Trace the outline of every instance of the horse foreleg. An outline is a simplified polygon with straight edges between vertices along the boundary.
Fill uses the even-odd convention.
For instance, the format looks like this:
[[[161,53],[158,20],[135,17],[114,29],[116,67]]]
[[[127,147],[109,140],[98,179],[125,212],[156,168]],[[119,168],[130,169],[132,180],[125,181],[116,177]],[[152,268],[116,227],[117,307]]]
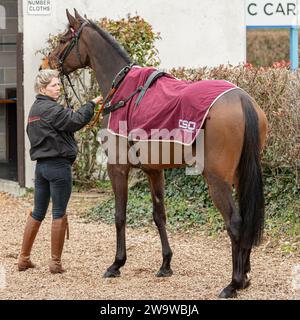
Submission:
[[[111,180],[114,193],[115,197],[115,220],[117,241],[116,246],[116,254],[114,263],[108,268],[103,277],[116,277],[121,275],[119,269],[125,264],[126,260],[126,247],[125,236],[126,214],[126,210],[128,195],[128,176],[130,167],[127,165],[111,165],[109,163],[107,167],[109,176]]]
[[[164,202],[164,174],[163,170],[152,170],[150,171],[145,171],[147,175],[149,180],[152,198],[153,206],[153,218],[156,225],[158,229],[161,241],[162,247],[162,252],[163,260],[162,265],[156,276],[161,277],[171,276],[173,273],[170,266],[171,263],[172,253],[169,243],[166,230],[166,218]]]

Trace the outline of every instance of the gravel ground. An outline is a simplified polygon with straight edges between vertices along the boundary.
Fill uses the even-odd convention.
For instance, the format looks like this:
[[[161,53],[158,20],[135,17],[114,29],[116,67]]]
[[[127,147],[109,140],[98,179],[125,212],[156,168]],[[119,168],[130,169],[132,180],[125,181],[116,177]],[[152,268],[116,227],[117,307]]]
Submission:
[[[158,233],[154,227],[139,229],[127,228],[127,263],[121,270],[121,277],[112,279],[102,279],[102,274],[113,261],[115,248],[115,227],[102,223],[87,222],[80,216],[88,207],[102,200],[104,195],[83,194],[73,193],[68,210],[70,225],[70,240],[65,243],[63,258],[63,265],[67,270],[65,274],[53,275],[48,272],[48,262],[50,254],[50,229],[51,217],[49,213],[42,225],[33,248],[32,259],[38,267],[22,272],[17,272],[17,261],[27,212],[32,206],[32,197],[16,198],[0,192],[0,300],[9,299],[106,299],[110,300],[171,299],[198,299],[217,299],[221,289],[229,283],[231,275],[231,252],[230,243],[225,233],[214,239],[200,234],[178,233],[169,233],[170,243],[174,254],[172,264],[174,275],[168,278],[156,278],[155,274],[161,265],[161,251]],[[292,288],[300,288],[300,258],[296,256],[283,256],[278,248],[273,248],[266,241],[252,253],[252,286],[238,293],[238,299],[300,299],[300,291]]]

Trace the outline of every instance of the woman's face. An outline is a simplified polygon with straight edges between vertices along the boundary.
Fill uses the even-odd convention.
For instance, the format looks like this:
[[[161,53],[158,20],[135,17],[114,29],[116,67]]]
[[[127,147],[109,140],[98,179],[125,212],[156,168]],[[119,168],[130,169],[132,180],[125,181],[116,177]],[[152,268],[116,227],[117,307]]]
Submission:
[[[58,78],[53,78],[49,84],[45,87],[40,89],[41,93],[44,95],[46,95],[56,100],[59,98],[60,94],[60,82]]]

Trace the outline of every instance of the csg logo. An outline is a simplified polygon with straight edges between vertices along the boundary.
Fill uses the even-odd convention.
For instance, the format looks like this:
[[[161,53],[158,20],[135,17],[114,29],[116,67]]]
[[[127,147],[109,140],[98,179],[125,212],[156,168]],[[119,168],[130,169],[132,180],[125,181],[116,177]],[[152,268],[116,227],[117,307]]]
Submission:
[[[181,128],[192,132],[195,131],[196,127],[196,123],[195,122],[181,119],[179,121],[179,128]]]

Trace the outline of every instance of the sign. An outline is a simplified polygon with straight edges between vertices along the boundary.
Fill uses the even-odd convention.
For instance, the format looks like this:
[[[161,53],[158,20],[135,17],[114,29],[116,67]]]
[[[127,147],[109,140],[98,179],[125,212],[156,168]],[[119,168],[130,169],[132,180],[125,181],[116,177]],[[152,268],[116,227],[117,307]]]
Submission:
[[[300,22],[299,16],[300,10],[299,11],[300,0],[274,0],[276,1],[260,0],[253,1],[249,0],[245,0],[246,14],[246,25],[249,26],[299,26]]]
[[[247,28],[290,28],[290,54],[291,70],[297,70],[299,66],[299,57],[298,48],[299,44],[298,35],[298,29],[300,26],[300,8],[299,10],[300,0],[279,0],[275,1],[259,0],[253,1],[249,0],[245,0],[245,20]]]
[[[51,13],[51,0],[27,0],[27,11],[29,15],[50,15]]]

